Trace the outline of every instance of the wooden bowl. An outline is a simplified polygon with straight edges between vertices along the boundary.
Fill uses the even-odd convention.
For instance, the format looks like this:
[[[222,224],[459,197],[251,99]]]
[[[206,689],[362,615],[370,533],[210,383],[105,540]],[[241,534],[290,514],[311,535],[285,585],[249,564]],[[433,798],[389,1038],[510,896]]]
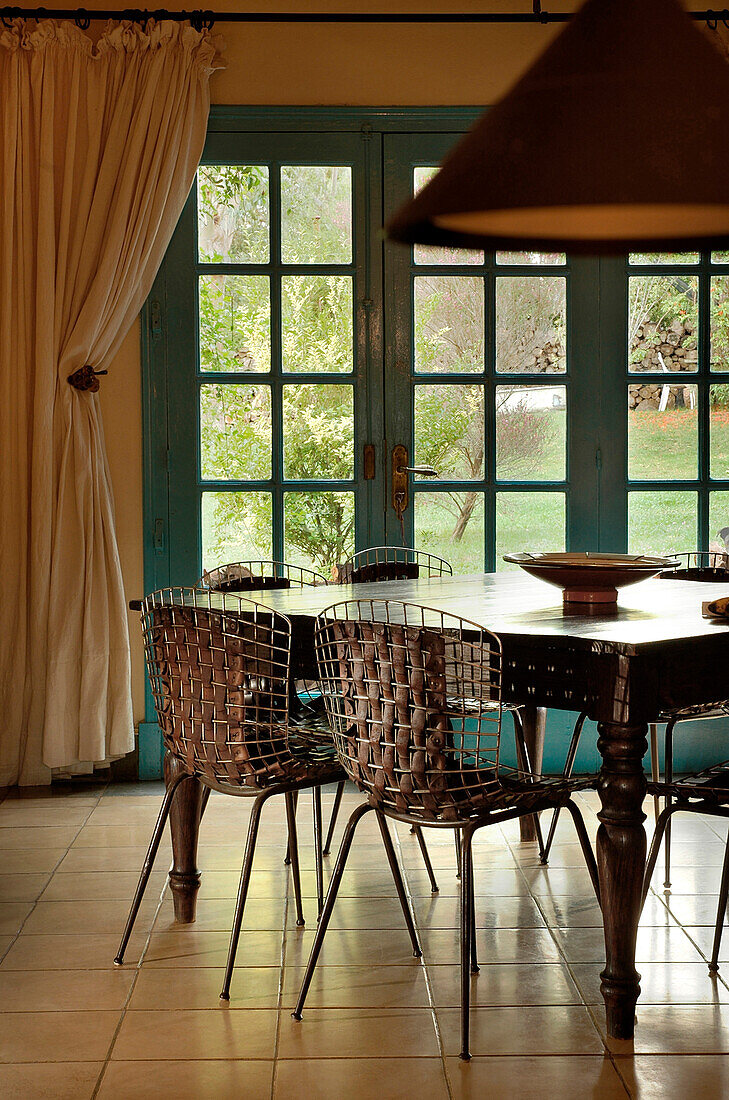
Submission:
[[[529,574],[563,589],[563,600],[565,605],[598,605],[609,607],[616,604],[619,589],[654,576],[664,570],[676,568],[679,562],[676,558],[641,555],[628,555],[584,552],[524,553],[504,555],[504,561],[517,564]]]

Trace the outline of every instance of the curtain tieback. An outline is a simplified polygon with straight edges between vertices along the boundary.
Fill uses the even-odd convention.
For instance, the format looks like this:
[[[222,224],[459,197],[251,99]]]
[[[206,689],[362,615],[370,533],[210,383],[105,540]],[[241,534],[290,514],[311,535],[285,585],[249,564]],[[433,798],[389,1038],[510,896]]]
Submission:
[[[86,364],[67,377],[68,384],[81,391],[86,391],[97,392],[101,386],[97,378],[101,375],[107,375],[109,371],[105,370],[95,371],[90,365]]]

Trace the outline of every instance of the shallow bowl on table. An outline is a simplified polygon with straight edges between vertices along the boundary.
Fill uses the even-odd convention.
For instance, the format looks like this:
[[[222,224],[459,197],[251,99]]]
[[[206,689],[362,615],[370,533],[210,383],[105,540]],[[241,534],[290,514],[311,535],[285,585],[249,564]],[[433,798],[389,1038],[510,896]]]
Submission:
[[[575,608],[598,605],[604,607],[616,604],[618,589],[652,577],[664,570],[676,568],[679,563],[676,558],[641,555],[629,555],[582,552],[528,553],[504,554],[504,561],[517,564],[529,574],[563,589],[563,603]]]

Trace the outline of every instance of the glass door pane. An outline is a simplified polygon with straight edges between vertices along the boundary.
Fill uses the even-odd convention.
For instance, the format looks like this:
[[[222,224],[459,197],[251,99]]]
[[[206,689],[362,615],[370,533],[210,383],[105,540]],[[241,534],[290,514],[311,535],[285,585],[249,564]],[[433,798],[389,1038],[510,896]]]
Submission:
[[[189,582],[202,570],[234,560],[271,557],[305,565],[325,575],[369,537],[373,497],[372,483],[363,480],[362,447],[374,432],[366,358],[369,319],[364,303],[372,298],[369,220],[369,180],[364,168],[364,143],[358,135],[247,134],[210,135],[184,233],[196,259],[194,300],[183,318],[190,355],[181,391],[169,396],[180,427],[170,440],[171,497],[182,501],[170,535]],[[194,469],[189,458],[195,425]]]
[[[525,549],[564,549],[567,491],[567,421],[570,398],[567,331],[569,271],[565,255],[484,252],[390,244],[385,249],[386,325],[385,396],[388,446],[406,445],[412,464],[429,467],[437,473],[410,479],[411,504],[406,514],[406,540],[448,559],[458,573],[503,567],[502,554]],[[427,182],[455,137],[447,135],[387,135],[385,141],[386,210],[392,211]],[[400,528],[393,507],[387,513],[389,541],[400,541]]]

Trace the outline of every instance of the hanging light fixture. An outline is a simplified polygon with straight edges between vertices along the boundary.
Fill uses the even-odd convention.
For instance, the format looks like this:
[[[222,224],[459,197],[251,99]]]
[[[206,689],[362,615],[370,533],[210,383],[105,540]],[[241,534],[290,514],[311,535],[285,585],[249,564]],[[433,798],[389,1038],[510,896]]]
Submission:
[[[603,254],[619,252],[729,246],[729,65],[675,0],[588,0],[574,18],[502,100],[492,107],[454,148],[430,183],[397,213],[386,229],[392,240],[454,247],[553,250]]]

